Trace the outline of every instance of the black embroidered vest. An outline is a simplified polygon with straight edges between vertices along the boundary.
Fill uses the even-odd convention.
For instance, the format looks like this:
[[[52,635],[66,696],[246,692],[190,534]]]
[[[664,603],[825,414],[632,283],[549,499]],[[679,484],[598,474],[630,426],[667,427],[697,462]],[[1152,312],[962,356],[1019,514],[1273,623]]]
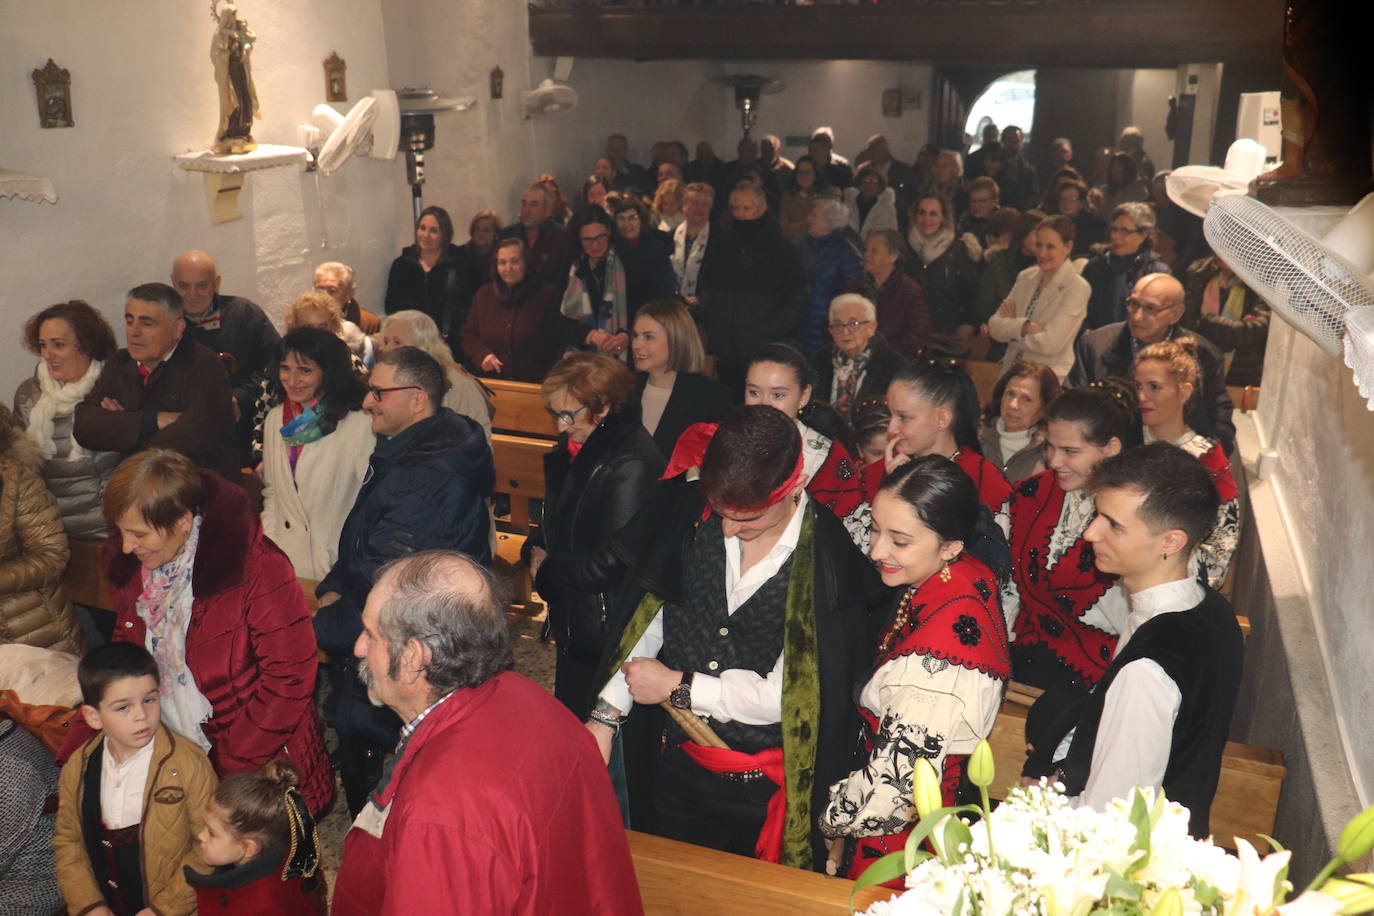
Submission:
[[[713,517],[698,528],[697,535],[688,553],[684,579],[687,584],[683,603],[663,605],[664,643],[658,657],[668,668],[717,676],[729,669],[749,669],[764,677],[770,673],[783,649],[783,627],[792,557],[732,615],[728,615],[725,588],[726,557],[721,521]],[[751,753],[782,745],[781,723],[759,726],[707,719],[712,728],[731,749]],[[675,742],[685,741],[685,735],[670,721],[668,740]]]
[[[1160,666],[1180,690],[1181,700],[1173,728],[1170,752],[1162,782],[1166,797],[1190,809],[1190,834],[1201,839],[1209,834],[1209,811],[1217,788],[1222,756],[1239,687],[1243,652],[1242,636],[1233,610],[1226,600],[1209,587],[1202,602],[1192,610],[1161,614],[1145,622],[1130,638],[1090,696],[1061,769],[1068,795],[1081,793],[1089,775],[1095,742],[1108,690],[1122,668],[1136,659],[1151,659]]]

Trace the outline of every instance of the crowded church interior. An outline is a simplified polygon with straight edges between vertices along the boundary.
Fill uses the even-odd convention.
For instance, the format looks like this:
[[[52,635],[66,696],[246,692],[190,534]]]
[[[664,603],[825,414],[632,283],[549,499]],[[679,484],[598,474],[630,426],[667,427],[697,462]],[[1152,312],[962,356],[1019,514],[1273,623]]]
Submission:
[[[1374,731],[1359,724],[1374,691],[1374,93],[1347,4],[1326,0],[221,0],[179,4],[0,3],[0,915],[465,914],[1323,914],[1374,912]]]

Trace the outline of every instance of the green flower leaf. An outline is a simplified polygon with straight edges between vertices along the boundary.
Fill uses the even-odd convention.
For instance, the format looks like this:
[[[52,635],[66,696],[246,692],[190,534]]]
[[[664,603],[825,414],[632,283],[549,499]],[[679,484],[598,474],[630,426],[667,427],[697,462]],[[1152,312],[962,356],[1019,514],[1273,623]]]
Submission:
[[[849,909],[853,914],[855,897],[859,891],[867,887],[883,884],[906,874],[906,851],[900,850],[881,857],[868,866],[855,882],[849,901]]]

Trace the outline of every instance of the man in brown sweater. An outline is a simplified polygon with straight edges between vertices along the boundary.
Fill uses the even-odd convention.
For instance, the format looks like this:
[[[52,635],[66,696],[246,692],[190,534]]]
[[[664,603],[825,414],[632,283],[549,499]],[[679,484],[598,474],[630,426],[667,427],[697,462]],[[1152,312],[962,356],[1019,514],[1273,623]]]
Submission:
[[[125,308],[126,348],[108,358],[93,388],[75,411],[74,436],[87,449],[131,453],[149,447],[167,447],[183,452],[198,466],[214,470],[237,482],[239,475],[228,372],[214,353],[185,335],[186,325],[181,297],[171,286],[148,282],[129,291]]]

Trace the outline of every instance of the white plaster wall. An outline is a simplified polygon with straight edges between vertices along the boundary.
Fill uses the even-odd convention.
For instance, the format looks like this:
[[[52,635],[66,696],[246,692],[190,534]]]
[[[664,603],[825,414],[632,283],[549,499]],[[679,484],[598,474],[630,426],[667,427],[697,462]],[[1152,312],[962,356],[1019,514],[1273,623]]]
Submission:
[[[400,164],[376,160],[354,161],[329,180],[295,167],[252,173],[238,201],[243,220],[211,225],[201,176],[174,167],[172,154],[209,146],[217,123],[218,105],[209,49],[214,27],[207,2],[94,4],[72,0],[0,0],[0,166],[50,175],[61,196],[56,206],[0,199],[0,320],[8,330],[0,337],[0,400],[8,401],[16,385],[32,371],[33,360],[20,349],[19,328],[30,314],[55,301],[83,297],[106,312],[121,339],[123,293],[137,283],[167,279],[172,258],[183,249],[202,248],[216,256],[226,292],[252,297],[278,321],[285,303],[310,285],[312,264],[332,258],[351,262],[359,272],[359,298],[366,306],[380,303],[393,250],[392,224]],[[263,117],[254,130],[259,142],[296,145],[296,127],[324,97],[323,60],[334,50],[347,60],[348,91],[353,100],[387,81],[380,0],[239,0],[239,10],[258,36],[252,64]],[[71,71],[74,129],[40,129],[30,72],[50,58]]]
[[[1124,97],[1118,109],[1117,132],[1129,125],[1139,126],[1145,135],[1145,148],[1158,169],[1169,168],[1172,162],[1173,144],[1165,133],[1169,97],[1174,94],[1177,70],[1171,69],[1140,69],[1124,71],[1120,84]]]
[[[1352,371],[1275,316],[1269,337],[1258,419],[1262,447],[1273,448],[1277,456],[1272,481],[1314,610],[1316,629],[1342,732],[1336,737],[1348,759],[1362,808],[1374,801],[1374,732],[1365,723],[1374,702],[1374,684],[1368,675],[1374,651],[1374,495],[1374,418],[1352,382]],[[1286,212],[1319,237],[1343,211],[1321,208]]]
[[[839,152],[852,158],[874,132],[884,132],[898,157],[910,160],[925,139],[931,70],[928,66],[882,62],[769,62],[576,60],[568,82],[581,96],[578,108],[567,115],[533,121],[522,118],[520,93],[552,75],[554,60],[530,55],[527,10],[525,3],[483,0],[387,0],[383,8],[392,85],[427,85],[443,94],[475,96],[479,103],[468,112],[437,116],[435,148],[428,153],[424,203],[444,206],[454,218],[459,241],[464,240],[467,220],[479,209],[491,207],[508,223],[515,218],[520,194],[540,171],[556,174],[570,198],[590,172],[609,132],[628,133],[633,161],[646,163],[650,146],[657,139],[680,139],[693,151],[698,140],[711,140],[722,160],[732,160],[741,131],[731,89],[709,82],[714,74],[752,72],[784,80],[784,92],[763,97],[755,134],[807,134],[815,125],[828,124],[836,130]],[[922,104],[895,120],[881,117],[881,90],[899,85],[920,90]],[[505,72],[505,97],[491,100],[487,74],[499,64]],[[411,232],[409,210],[395,214],[396,243],[407,243]],[[788,148],[784,153],[792,158],[805,148]]]

